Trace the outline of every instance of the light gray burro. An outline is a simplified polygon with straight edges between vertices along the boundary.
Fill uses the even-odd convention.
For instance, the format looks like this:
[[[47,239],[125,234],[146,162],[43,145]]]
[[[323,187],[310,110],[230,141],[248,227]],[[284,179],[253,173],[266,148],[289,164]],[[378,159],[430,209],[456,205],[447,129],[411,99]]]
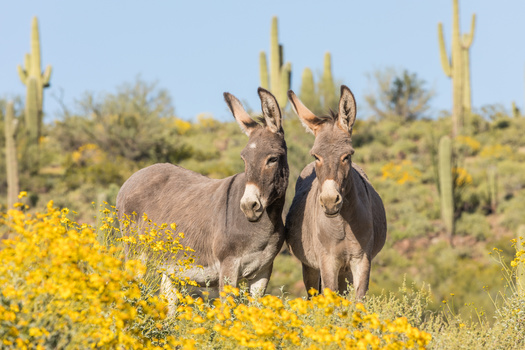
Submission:
[[[212,179],[173,164],[156,164],[137,171],[124,183],[117,196],[117,206],[119,219],[137,212],[139,219],[144,212],[154,223],[177,223],[177,229],[186,234],[180,243],[195,249],[195,264],[204,267],[187,270],[184,275],[194,280],[202,287],[207,286],[222,290],[225,283],[236,286],[240,279],[247,278],[251,293],[261,294],[265,292],[272,270],[273,262],[284,242],[284,227],[282,215],[289,174],[281,111],[275,97],[265,89],[259,88],[258,93],[261,101],[263,116],[258,123],[250,117],[237,98],[228,93],[224,93],[225,101],[242,130],[249,136],[248,145],[240,152],[245,164],[245,172],[223,179]],[[173,294],[173,287],[164,273],[160,291],[168,296]],[[165,261],[165,267],[170,274],[170,261]]]
[[[287,94],[295,111],[306,128],[315,135],[315,141],[310,153],[316,159],[303,169],[297,182],[294,199],[286,219],[286,237],[287,243],[293,254],[302,262],[304,283],[307,291],[311,289],[327,288],[344,293],[347,289],[347,281],[354,284],[357,299],[362,299],[367,291],[369,284],[371,261],[385,244],[387,227],[384,207],[381,199],[362,170],[350,161],[354,151],[351,137],[356,115],[356,106],[354,97],[349,88],[343,85],[337,114],[332,112],[330,116],[318,117],[305,107],[291,90]]]

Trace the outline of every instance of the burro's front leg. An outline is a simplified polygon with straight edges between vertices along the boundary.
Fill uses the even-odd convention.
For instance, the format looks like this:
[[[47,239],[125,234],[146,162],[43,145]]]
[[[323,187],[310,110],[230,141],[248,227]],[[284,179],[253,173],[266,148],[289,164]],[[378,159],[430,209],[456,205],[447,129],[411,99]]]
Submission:
[[[356,300],[362,300],[367,292],[369,285],[371,262],[368,254],[364,253],[361,257],[355,258],[351,261],[351,268],[353,276],[353,282],[356,292]]]
[[[241,259],[233,257],[229,257],[220,263],[219,284],[219,291],[223,291],[225,285],[227,284],[232,286],[237,287],[240,270],[240,265]]]
[[[327,288],[335,292],[339,291],[338,290],[338,279],[339,271],[340,267],[335,257],[327,255],[321,259],[320,266],[321,283],[322,291]]]
[[[265,293],[272,271],[273,267],[273,262],[265,268],[257,272],[257,273],[253,279],[249,280],[249,287],[250,293],[252,297],[262,297]]]

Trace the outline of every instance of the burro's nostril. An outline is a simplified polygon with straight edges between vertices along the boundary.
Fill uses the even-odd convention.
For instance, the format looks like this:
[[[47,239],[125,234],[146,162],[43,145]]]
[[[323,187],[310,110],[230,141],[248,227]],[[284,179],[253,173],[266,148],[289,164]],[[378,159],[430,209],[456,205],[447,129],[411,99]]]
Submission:
[[[256,201],[255,201],[251,203],[251,209],[254,210],[258,210],[260,208],[260,204]]]
[[[341,203],[341,197],[339,194],[336,196],[335,203],[336,205],[340,203]]]

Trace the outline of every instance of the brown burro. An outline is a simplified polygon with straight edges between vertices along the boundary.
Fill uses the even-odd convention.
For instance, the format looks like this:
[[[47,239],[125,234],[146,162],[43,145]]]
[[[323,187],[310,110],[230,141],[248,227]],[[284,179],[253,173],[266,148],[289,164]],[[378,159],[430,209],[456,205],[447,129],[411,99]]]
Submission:
[[[368,289],[370,275],[371,261],[385,244],[387,225],[384,207],[381,199],[370,183],[365,173],[350,160],[354,152],[352,145],[352,130],[356,116],[356,105],[354,97],[349,88],[343,85],[337,113],[332,112],[330,116],[318,117],[305,107],[291,90],[287,94],[295,111],[306,128],[315,135],[315,141],[310,153],[316,159],[303,169],[296,184],[295,196],[286,219],[286,238],[288,246],[296,257],[302,262],[304,283],[307,291],[311,289],[327,288],[344,293],[347,289],[347,281],[355,286],[357,299],[363,298]]]
[[[257,122],[250,117],[237,98],[228,93],[224,93],[225,101],[241,128],[249,136],[248,145],[240,152],[245,164],[245,172],[223,179],[212,179],[173,164],[156,164],[137,171],[124,183],[117,196],[117,205],[119,220],[126,215],[140,217],[145,213],[155,224],[176,223],[177,229],[185,234],[180,244],[194,248],[195,264],[201,266],[185,271],[183,275],[197,282],[199,286],[222,290],[225,283],[236,286],[240,279],[247,279],[251,293],[264,294],[271,273],[274,259],[284,244],[284,227],[282,215],[289,174],[281,111],[275,97],[267,90],[259,87],[258,92],[261,101],[263,117]],[[161,285],[161,294],[173,295],[173,288],[165,272]],[[172,261],[177,256],[173,256],[164,264],[168,274],[175,272]]]

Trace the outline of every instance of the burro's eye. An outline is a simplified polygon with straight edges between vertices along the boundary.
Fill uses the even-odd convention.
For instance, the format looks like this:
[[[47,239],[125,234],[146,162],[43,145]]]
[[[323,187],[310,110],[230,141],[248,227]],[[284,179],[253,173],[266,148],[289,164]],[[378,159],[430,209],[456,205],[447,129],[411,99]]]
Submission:
[[[267,165],[272,165],[276,163],[277,163],[277,162],[279,158],[280,157],[274,156],[270,157],[267,161]]]

